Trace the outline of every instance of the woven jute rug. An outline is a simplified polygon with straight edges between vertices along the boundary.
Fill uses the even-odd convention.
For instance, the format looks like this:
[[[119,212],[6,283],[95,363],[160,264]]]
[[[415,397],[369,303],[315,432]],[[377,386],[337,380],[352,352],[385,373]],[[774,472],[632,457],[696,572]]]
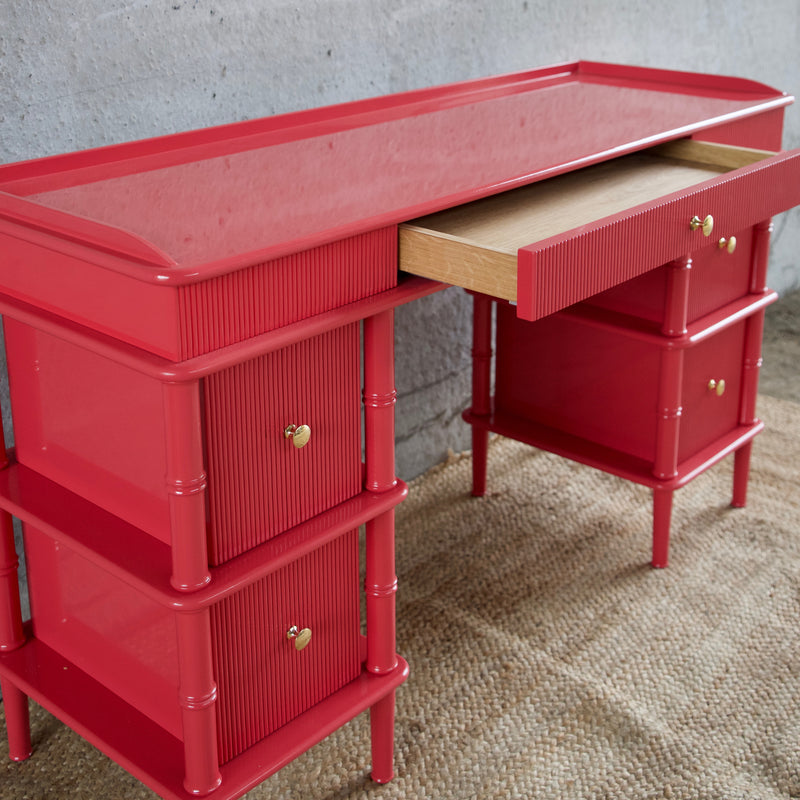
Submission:
[[[470,457],[458,455],[413,483],[409,499],[398,510],[398,648],[411,664],[411,678],[397,693],[396,779],[382,787],[369,780],[368,718],[364,714],[247,795],[248,799],[342,800],[346,798],[672,798],[745,799],[800,798],[800,405],[762,396],[759,410],[769,427],[755,442],[748,508],[730,509],[731,458],[676,493],[670,568],[659,572],[649,568],[651,499],[646,489],[507,440],[495,439],[490,452],[490,495],[470,497]],[[47,714],[33,710],[34,757],[22,764],[2,764],[1,798],[154,798],[153,794]]]

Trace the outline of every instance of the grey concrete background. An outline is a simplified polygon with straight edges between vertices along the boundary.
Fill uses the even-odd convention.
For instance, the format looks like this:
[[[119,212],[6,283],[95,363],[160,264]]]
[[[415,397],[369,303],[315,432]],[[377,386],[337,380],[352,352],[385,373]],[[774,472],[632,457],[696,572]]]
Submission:
[[[76,3],[53,0],[0,0],[0,161],[8,162],[488,75],[583,58],[749,77],[793,94],[800,94],[800,4],[797,0],[643,3],[627,0],[546,2],[542,0],[307,0],[301,2],[240,0],[86,0]],[[458,415],[467,401],[469,385],[469,306],[465,294],[452,289],[397,312],[398,472],[408,479],[444,457],[448,450],[469,447],[468,431]],[[771,284],[781,292],[800,284],[796,254],[800,246],[800,211],[777,218],[770,274]],[[800,107],[788,108],[785,147],[800,147]]]

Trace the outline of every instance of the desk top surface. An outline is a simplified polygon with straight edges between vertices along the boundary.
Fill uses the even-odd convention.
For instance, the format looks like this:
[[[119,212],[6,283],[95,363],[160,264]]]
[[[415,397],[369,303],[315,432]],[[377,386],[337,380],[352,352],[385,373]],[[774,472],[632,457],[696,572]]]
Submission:
[[[582,62],[575,63],[467,82],[0,167],[0,218],[28,236],[43,235],[81,244],[124,261],[142,278],[169,282],[172,276],[208,276],[425,214],[785,105],[793,99],[769,87],[740,79]]]

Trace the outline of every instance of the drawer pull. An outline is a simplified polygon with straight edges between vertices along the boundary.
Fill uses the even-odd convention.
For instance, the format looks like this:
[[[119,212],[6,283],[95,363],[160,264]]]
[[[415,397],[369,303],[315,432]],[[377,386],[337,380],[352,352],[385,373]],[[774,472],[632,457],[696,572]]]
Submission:
[[[723,396],[726,387],[724,379],[711,379],[708,383],[708,387],[709,391],[713,391],[718,396]]]
[[[305,446],[310,439],[311,433],[310,425],[300,425],[298,426],[291,424],[284,429],[284,438],[291,439],[295,448],[299,449]]]
[[[692,231],[702,228],[703,235],[707,237],[712,233],[714,224],[713,216],[707,215],[704,219],[700,219],[696,214],[690,221],[690,227]]]
[[[294,645],[297,651],[301,651],[311,642],[312,632],[310,628],[299,629],[295,624],[287,631],[286,637],[290,640],[294,640]]]
[[[726,249],[729,254],[734,254],[737,244],[736,236],[731,236],[727,241],[724,237],[719,240],[718,245],[719,249]]]

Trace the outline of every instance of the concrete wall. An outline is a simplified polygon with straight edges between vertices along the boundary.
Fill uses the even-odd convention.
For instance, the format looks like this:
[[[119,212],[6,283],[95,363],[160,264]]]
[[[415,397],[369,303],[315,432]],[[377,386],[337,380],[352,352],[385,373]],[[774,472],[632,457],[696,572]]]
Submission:
[[[100,145],[581,58],[737,75],[755,79],[792,93],[800,93],[800,4],[795,0],[641,3],[630,0],[559,0],[391,0],[164,0],[0,0],[0,161],[8,162]],[[469,307],[464,293],[450,290],[399,311],[397,324],[398,458],[400,475],[410,478],[442,458],[448,450],[469,447],[468,433],[459,416],[469,390]],[[800,212],[777,219],[770,278],[779,291],[800,285],[796,254],[800,248]],[[788,109],[785,147],[800,147],[800,108]]]

